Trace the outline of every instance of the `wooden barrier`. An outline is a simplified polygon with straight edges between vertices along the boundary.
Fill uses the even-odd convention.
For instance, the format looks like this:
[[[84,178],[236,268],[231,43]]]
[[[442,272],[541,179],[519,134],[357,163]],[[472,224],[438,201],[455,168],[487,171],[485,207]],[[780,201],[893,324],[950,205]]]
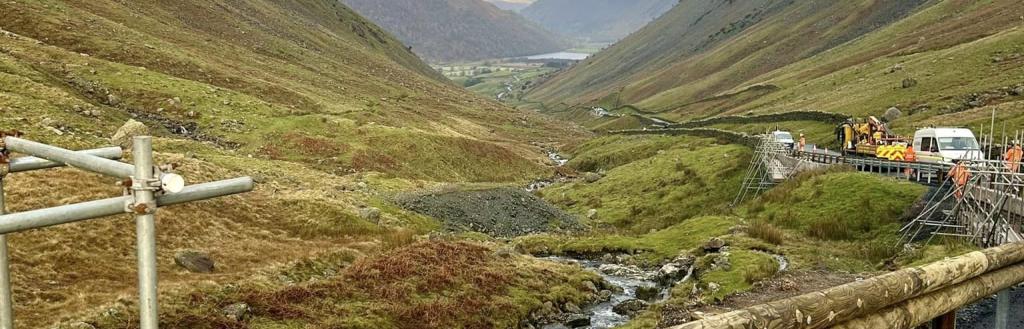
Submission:
[[[871,278],[823,290],[734,311],[677,326],[671,329],[750,328],[767,329],[812,328],[828,328],[854,320],[875,322],[901,318],[916,321],[923,317],[925,322],[950,310],[945,310],[938,314],[925,313],[909,317],[903,312],[906,303],[915,307],[927,308],[931,307],[938,311],[943,310],[944,305],[924,299],[918,300],[920,296],[943,296],[959,306],[973,301],[970,292],[983,287],[1004,289],[1003,283],[1017,279],[1014,283],[1024,281],[1024,243],[1014,243],[979,251],[917,267],[900,270]],[[851,328],[880,328],[868,326],[857,327],[854,321]]]
[[[885,328],[900,329],[913,329],[934,319],[953,312],[963,306],[997,293],[1024,281],[1024,264],[1017,264],[978,277],[924,296],[893,305],[879,312],[838,325],[832,328],[865,329]]]

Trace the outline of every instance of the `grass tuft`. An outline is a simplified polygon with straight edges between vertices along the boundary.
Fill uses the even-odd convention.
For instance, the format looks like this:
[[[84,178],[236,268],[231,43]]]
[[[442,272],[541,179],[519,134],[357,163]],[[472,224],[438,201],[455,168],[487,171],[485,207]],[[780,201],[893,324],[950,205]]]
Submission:
[[[785,232],[766,221],[762,220],[755,220],[748,226],[747,232],[750,236],[777,245],[782,245],[785,239]]]

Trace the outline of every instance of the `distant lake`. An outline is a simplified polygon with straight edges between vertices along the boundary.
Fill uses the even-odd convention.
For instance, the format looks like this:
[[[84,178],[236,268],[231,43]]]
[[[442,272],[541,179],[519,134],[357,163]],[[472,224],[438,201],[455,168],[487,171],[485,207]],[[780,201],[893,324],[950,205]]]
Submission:
[[[556,52],[552,53],[530,56],[528,56],[527,59],[532,60],[546,60],[550,59],[559,60],[571,60],[580,61],[587,58],[591,55],[584,53],[566,52]]]

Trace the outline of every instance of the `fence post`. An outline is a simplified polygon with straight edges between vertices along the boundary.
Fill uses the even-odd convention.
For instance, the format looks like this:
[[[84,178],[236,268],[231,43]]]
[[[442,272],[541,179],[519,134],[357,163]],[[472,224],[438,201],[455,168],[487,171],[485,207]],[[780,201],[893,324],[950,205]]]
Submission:
[[[12,293],[10,279],[10,274],[8,248],[6,235],[0,235],[0,329],[13,329],[13,308]],[[4,177],[0,174],[0,215],[5,214],[4,183]]]
[[[997,329],[1008,329],[1008,324],[1010,301],[1010,297],[1009,295],[1010,289],[1004,289],[997,294],[996,316],[995,327]]]
[[[152,138],[148,136],[140,136],[133,139],[133,157],[135,174],[132,180],[132,187],[134,198],[131,209],[136,215],[136,223],[139,289],[140,329],[158,329],[157,275],[155,229],[155,213],[157,209],[154,194],[155,186],[159,186],[159,181],[155,180],[152,153]]]
[[[957,311],[953,309],[953,311],[945,314],[933,320],[931,324],[932,329],[956,329],[956,315]]]

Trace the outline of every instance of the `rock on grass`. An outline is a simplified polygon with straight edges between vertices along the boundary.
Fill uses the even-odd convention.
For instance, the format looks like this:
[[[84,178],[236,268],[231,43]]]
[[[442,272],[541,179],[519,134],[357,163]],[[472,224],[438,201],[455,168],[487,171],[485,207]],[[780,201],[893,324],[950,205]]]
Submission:
[[[132,141],[134,137],[148,135],[150,134],[150,129],[145,124],[130,118],[126,123],[119,128],[111,138],[111,142],[115,145],[119,146],[126,150],[130,149],[132,145]]]
[[[185,251],[180,251],[175,254],[175,263],[180,266],[191,272],[198,273],[212,273],[215,269],[215,262],[210,258],[208,254],[202,252],[191,250],[183,250]]]

